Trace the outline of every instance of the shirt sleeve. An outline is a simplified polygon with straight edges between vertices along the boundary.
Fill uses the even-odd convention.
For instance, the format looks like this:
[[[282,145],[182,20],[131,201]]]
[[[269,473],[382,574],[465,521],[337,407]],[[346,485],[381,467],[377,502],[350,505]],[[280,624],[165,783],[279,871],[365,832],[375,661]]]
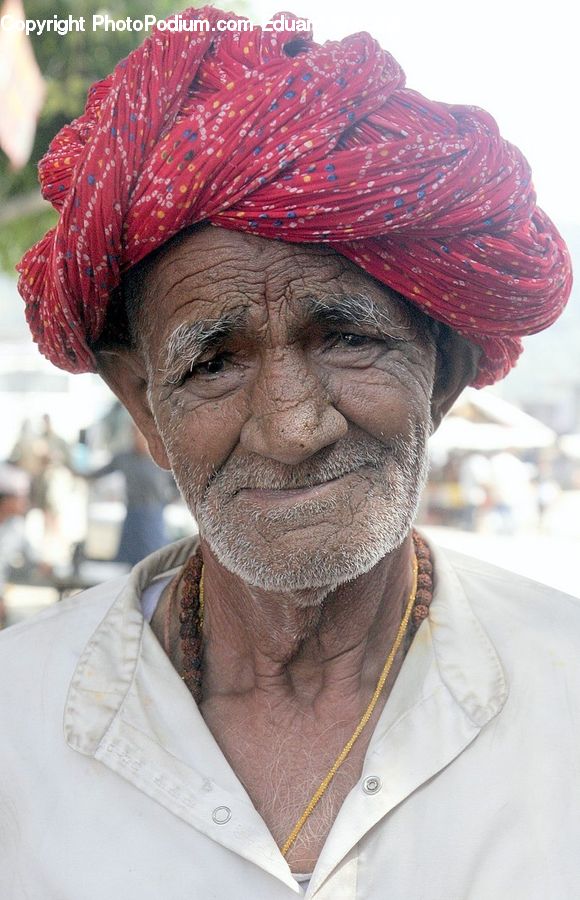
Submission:
[[[117,454],[107,464],[93,471],[83,473],[83,477],[89,480],[96,480],[118,471],[123,471],[123,465],[122,454]]]

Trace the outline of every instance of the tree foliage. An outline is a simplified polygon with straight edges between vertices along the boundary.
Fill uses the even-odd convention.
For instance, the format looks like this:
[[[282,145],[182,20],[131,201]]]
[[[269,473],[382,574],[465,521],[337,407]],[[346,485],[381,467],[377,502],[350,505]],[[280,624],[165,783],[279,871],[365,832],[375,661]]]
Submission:
[[[52,138],[61,127],[83,111],[88,89],[92,83],[110,73],[118,61],[124,57],[143,40],[143,34],[135,31],[115,32],[92,29],[92,15],[101,8],[92,0],[54,0],[48,10],[45,0],[24,0],[25,14],[29,19],[51,19],[54,14],[61,19],[84,16],[86,20],[85,32],[72,31],[65,35],[47,31],[40,35],[31,37],[35,57],[46,82],[47,90],[44,106],[39,119],[32,157],[27,166],[14,173],[3,154],[0,162],[0,199],[32,189],[37,185],[36,166]],[[160,18],[168,15],[183,6],[178,0],[155,0],[153,9],[145,10],[140,0],[107,0],[103,7],[114,20],[127,17],[142,18],[146,11],[150,11]]]

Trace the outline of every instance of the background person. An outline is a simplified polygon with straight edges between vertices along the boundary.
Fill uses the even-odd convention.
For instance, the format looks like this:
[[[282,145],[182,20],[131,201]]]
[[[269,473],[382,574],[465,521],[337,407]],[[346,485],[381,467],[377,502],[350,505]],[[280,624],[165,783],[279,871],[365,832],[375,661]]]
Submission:
[[[132,447],[128,451],[117,453],[110,462],[95,471],[82,473],[89,480],[97,480],[118,471],[124,476],[126,513],[123,523],[115,561],[134,565],[149,554],[165,545],[168,541],[164,519],[164,508],[176,494],[172,479],[154,463],[150,456],[146,440],[136,426],[132,427]]]
[[[14,466],[1,462],[0,467],[0,629],[7,625],[8,615],[5,596],[7,583],[16,566],[29,565],[36,561],[36,556],[31,550],[25,532],[25,516],[29,506],[29,496],[30,482],[26,473]]]

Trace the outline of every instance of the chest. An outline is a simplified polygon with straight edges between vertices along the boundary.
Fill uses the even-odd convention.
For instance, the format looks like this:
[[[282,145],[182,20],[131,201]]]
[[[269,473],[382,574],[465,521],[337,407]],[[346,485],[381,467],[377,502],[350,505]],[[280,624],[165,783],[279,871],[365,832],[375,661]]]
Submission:
[[[308,815],[286,855],[288,862],[294,872],[312,872],[344,800],[361,777],[365,755],[373,728],[371,720],[334,774],[329,777],[339,755],[353,734],[357,722],[336,722],[325,727],[309,718],[294,717],[284,728],[275,728],[253,717],[226,717],[205,712],[204,717],[227,760],[241,782],[279,847],[283,847],[307,809]]]

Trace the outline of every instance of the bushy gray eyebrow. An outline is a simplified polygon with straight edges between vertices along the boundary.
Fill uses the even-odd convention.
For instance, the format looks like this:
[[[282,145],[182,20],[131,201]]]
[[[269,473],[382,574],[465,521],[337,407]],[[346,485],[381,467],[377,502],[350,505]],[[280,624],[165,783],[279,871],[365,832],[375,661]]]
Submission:
[[[351,326],[363,328],[372,328],[380,334],[398,340],[406,340],[406,334],[411,335],[413,330],[409,323],[398,321],[393,321],[386,310],[381,309],[370,295],[355,293],[345,295],[329,295],[322,297],[313,297],[308,299],[311,318],[320,324],[342,326]]]
[[[229,339],[240,331],[247,323],[248,309],[239,309],[232,312],[227,313],[219,318],[203,320],[193,323],[182,323],[171,334],[167,342],[162,371],[163,380],[167,384],[177,384],[186,372],[191,372],[201,357],[207,353],[220,348]]]

